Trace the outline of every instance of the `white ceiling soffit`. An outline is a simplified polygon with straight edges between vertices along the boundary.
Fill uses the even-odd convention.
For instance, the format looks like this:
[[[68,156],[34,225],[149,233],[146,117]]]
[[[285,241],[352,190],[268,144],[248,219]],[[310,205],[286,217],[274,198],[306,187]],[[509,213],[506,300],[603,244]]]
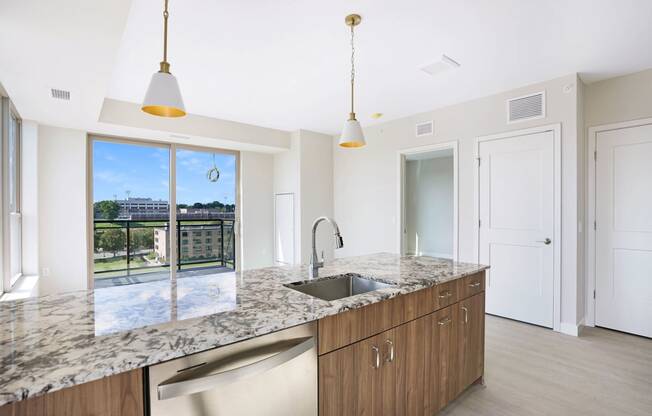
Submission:
[[[336,135],[348,114],[350,57],[349,32],[343,21],[347,13],[356,12],[362,15],[362,23],[356,29],[356,112],[363,125],[381,122],[371,119],[371,113],[384,112],[383,121],[414,114],[578,72],[587,82],[652,67],[652,55],[649,41],[652,37],[652,0],[560,0],[538,1],[506,0],[479,1],[419,0],[332,0],[325,2],[278,0],[229,1],[225,0],[171,1],[169,52],[172,73],[178,78],[188,112],[285,130],[304,128]],[[141,101],[150,77],[161,58],[161,0],[140,0],[134,3],[108,92],[110,98],[134,102]],[[438,59],[443,54],[453,57],[462,67],[433,76],[424,73],[418,68],[425,62]]]
[[[67,127],[88,128],[97,120],[110,81],[119,47],[130,10],[131,0],[92,1],[88,0],[1,0],[0,8],[0,78],[22,117],[43,123]],[[52,98],[52,88],[70,92],[70,101]]]
[[[188,144],[223,147],[228,149],[272,153],[288,150],[290,146],[290,133],[284,131],[191,114],[181,118],[166,118],[153,116],[143,112],[140,104],[109,99],[105,99],[99,120],[102,124],[102,130],[106,129],[132,135],[131,137],[158,139],[179,142],[188,140]]]

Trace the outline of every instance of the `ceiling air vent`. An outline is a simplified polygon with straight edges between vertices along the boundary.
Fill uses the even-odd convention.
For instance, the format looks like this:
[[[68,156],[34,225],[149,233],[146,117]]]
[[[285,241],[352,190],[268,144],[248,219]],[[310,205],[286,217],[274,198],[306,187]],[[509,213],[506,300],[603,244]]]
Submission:
[[[57,99],[69,101],[70,99],[70,91],[68,91],[57,89],[52,88],[51,91],[51,97],[55,99]]]
[[[541,118],[545,117],[545,91],[511,99],[507,101],[508,123],[511,123]]]
[[[433,134],[433,121],[427,121],[429,122],[425,122],[416,124],[416,137],[431,135]]]

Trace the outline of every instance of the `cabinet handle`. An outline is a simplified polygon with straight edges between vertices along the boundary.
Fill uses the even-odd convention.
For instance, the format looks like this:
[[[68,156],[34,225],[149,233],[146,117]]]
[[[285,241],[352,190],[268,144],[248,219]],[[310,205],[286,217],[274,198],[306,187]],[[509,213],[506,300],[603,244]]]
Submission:
[[[374,354],[374,361],[372,365],[372,368],[377,369],[380,367],[380,352],[378,347],[376,346],[372,346],[372,351]]]
[[[475,282],[473,283],[469,283],[469,287],[474,288],[478,287],[482,284],[479,282]]]
[[[393,362],[395,357],[394,345],[392,341],[388,339],[384,342],[388,345],[389,345],[389,354],[385,361],[389,363]]]
[[[463,309],[464,315],[464,323],[468,323],[468,309],[465,307],[461,307],[462,311]]]
[[[451,318],[450,317],[446,317],[448,318],[443,319],[438,322],[438,325],[442,326],[445,325],[449,324],[451,322]]]
[[[452,296],[452,292],[449,290],[447,290],[438,295],[439,298],[441,299],[448,298]]]

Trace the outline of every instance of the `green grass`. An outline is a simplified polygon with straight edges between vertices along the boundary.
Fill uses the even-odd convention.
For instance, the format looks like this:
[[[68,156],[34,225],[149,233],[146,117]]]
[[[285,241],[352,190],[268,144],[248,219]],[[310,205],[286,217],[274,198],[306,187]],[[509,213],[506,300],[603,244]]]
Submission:
[[[121,257],[105,259],[96,259],[94,263],[94,268],[96,272],[101,271],[106,271],[110,270],[123,269],[127,267],[127,261],[125,257],[121,255]],[[148,264],[139,257],[132,257],[130,261],[130,267],[132,268],[145,266]]]

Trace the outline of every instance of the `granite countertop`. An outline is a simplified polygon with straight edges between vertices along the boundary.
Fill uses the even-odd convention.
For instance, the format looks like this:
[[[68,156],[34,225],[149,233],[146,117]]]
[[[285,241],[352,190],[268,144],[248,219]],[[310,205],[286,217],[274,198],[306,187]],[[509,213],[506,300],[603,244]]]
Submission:
[[[307,279],[307,266],[274,267],[238,272],[179,278],[175,286],[168,280],[51,295],[31,299],[0,303],[0,405],[76,385],[276,331],[469,275],[488,268],[481,265],[455,262],[427,257],[401,257],[397,255],[383,253],[335,260],[320,269],[320,277],[348,273],[356,273],[381,281],[396,283],[393,287],[330,302],[318,299],[283,286],[288,283]]]

